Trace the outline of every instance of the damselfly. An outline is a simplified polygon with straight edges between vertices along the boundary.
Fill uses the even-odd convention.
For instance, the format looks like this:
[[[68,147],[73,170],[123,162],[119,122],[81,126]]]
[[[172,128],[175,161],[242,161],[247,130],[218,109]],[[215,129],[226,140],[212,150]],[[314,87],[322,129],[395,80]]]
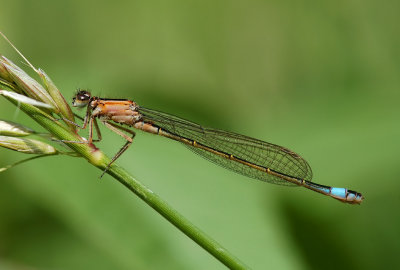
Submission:
[[[87,143],[101,140],[101,134],[96,121],[97,118],[108,128],[126,139],[126,143],[111,160],[103,174],[108,170],[111,165],[132,143],[135,134],[133,130],[116,124],[122,124],[150,133],[169,138],[182,143],[195,153],[223,167],[249,177],[275,184],[290,186],[301,186],[350,204],[360,204],[363,199],[361,193],[343,188],[326,186],[311,182],[312,176],[312,171],[308,163],[300,156],[287,148],[238,134],[211,128],[207,128],[172,115],[142,107],[130,100],[122,99],[106,99],[93,96],[87,91],[79,90],[73,100],[73,107],[87,107],[87,109],[82,128],[89,126],[89,136]],[[98,140],[93,140],[93,125],[98,133]],[[124,134],[128,132],[131,136]]]

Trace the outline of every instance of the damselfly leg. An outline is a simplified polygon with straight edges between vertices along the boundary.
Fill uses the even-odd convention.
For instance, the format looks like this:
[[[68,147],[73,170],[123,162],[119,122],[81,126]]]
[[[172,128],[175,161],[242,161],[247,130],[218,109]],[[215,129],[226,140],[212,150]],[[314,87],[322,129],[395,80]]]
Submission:
[[[59,140],[53,140],[53,141],[69,143],[87,144],[91,144],[93,142],[99,142],[103,139],[102,138],[101,132],[97,122],[96,118],[92,118],[89,114],[89,117],[87,112],[85,118],[83,118],[78,115],[74,113],[75,116],[79,119],[83,121],[83,125],[82,126],[78,124],[77,123],[65,118],[59,119],[54,119],[58,121],[62,120],[74,125],[80,129],[85,129],[89,124],[89,136],[87,140],[83,141],[79,141]],[[97,139],[93,139],[93,125],[97,134]]]
[[[134,131],[114,124],[109,122],[103,122],[107,128],[108,128],[112,131],[121,136],[126,140],[126,142],[123,146],[112,159],[111,161],[101,175],[100,178],[104,177],[103,176],[108,170],[113,163],[127,150],[132,143],[134,138],[136,134]],[[122,130],[133,135],[130,137],[123,133]]]
[[[61,141],[59,142],[71,143],[90,144],[94,142],[101,142],[102,138],[101,132],[97,122],[97,119],[90,114],[90,109],[89,111],[84,119],[80,117],[77,117],[83,121],[83,125],[81,126],[78,124],[67,119],[63,119],[65,120],[81,129],[85,129],[88,125],[89,129],[89,135],[87,141],[79,141],[57,140],[54,141]],[[110,167],[129,147],[131,145],[136,134],[133,130],[128,129],[108,121],[101,121],[107,128],[124,138],[126,142],[123,146],[111,160],[111,161],[101,175],[100,177],[101,179]],[[97,135],[98,139],[93,139],[93,125]],[[133,136],[127,136],[124,132],[131,134]]]

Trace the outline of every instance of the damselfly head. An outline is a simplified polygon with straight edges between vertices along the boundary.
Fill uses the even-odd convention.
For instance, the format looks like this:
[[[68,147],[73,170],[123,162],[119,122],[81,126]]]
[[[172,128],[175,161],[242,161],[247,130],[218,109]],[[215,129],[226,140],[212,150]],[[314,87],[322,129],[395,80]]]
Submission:
[[[89,91],[83,90],[78,90],[78,91],[73,99],[72,106],[75,107],[85,107],[89,102],[91,98],[91,95]]]

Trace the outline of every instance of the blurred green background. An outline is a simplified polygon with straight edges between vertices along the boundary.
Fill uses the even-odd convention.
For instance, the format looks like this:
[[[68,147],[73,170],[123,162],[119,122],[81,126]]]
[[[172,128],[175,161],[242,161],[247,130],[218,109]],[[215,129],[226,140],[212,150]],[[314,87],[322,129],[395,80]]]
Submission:
[[[400,267],[398,257],[400,251],[399,140],[400,38],[398,24],[398,1],[230,1],[26,1],[1,1],[1,29],[35,66],[43,68],[69,101],[78,87],[91,89],[94,94],[112,98],[130,98],[144,106],[177,115],[204,125],[236,132],[288,147],[306,158],[313,168],[315,182],[353,189],[363,193],[365,200],[361,206],[347,205],[304,189],[283,187],[252,180],[223,169],[195,155],[177,143],[139,131],[133,145],[117,162],[124,167],[181,213],[251,267],[255,269],[392,269]],[[67,157],[50,157],[18,166],[0,175],[0,269],[226,269],[221,264],[180,232],[110,176],[98,179],[100,172],[82,159]],[[4,99],[0,99],[0,118],[15,121],[39,130],[44,130]],[[125,143],[122,138],[103,129],[105,139],[98,146],[111,156]],[[0,149],[0,167],[27,157],[16,152]],[[0,53],[22,66],[20,59],[5,41],[0,40]]]

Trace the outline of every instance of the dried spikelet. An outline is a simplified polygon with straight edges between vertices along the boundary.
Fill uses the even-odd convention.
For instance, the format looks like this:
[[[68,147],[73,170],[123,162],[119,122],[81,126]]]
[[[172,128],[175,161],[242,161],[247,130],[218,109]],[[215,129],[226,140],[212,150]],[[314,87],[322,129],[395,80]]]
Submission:
[[[58,153],[57,149],[56,149],[52,146],[46,143],[37,140],[24,138],[19,138],[7,136],[0,136],[0,146],[4,147],[8,149],[28,154],[51,155]]]
[[[32,134],[36,134],[37,133],[33,130],[27,127],[20,124],[16,123],[10,121],[0,120],[0,135],[8,136],[19,137],[27,136]]]

